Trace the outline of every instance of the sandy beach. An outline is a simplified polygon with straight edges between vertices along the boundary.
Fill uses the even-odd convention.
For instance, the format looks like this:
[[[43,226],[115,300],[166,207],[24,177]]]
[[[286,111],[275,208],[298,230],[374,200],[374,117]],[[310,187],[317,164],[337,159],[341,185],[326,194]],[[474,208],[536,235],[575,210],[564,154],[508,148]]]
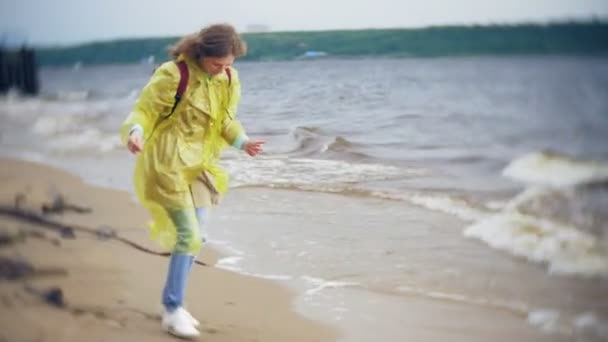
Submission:
[[[45,165],[2,158],[0,201],[3,214],[0,218],[1,245],[0,314],[0,341],[169,341],[174,339],[160,330],[160,295],[168,259],[139,250],[123,242],[130,241],[145,249],[159,251],[143,227],[148,215],[124,192],[94,187],[84,183],[77,177]],[[529,324],[528,308],[483,299],[440,292],[425,292],[399,279],[399,292],[371,283],[364,286],[353,266],[364,266],[379,257],[389,259],[398,247],[408,251],[408,262],[411,281],[436,282],[430,275],[441,272],[434,263],[450,257],[452,250],[468,249],[483,273],[490,274],[484,261],[493,258],[492,267],[517,267],[530,288],[544,289],[547,296],[558,295],[594,297],[601,296],[601,286],[590,287],[582,283],[556,283],[539,275],[535,267],[485,249],[475,249],[474,242],[452,237],[453,245],[431,254],[424,252],[426,242],[412,235],[409,241],[395,241],[395,249],[378,250],[376,254],[361,254],[363,244],[373,244],[380,231],[372,231],[363,241],[353,237],[352,250],[334,250],[334,258],[351,260],[340,265],[327,264],[323,268],[339,276],[329,276],[316,287],[304,289],[286,285],[298,279],[314,284],[316,280],[307,276],[271,279],[249,276],[224,262],[234,257],[207,246],[199,259],[210,266],[197,265],[188,284],[187,307],[202,322],[201,341],[368,341],[374,340],[455,341],[571,341],[572,331],[560,335],[545,334]],[[362,199],[295,191],[252,189],[235,189],[218,209],[212,222],[217,236],[221,228],[226,235],[243,233],[242,229],[257,231],[260,243],[269,245],[267,253],[255,257],[268,266],[262,271],[267,275],[298,263],[305,256],[293,250],[278,261],[282,242],[273,242],[277,228],[287,235],[319,224],[327,226],[327,233],[335,237],[350,238],[340,227],[350,230],[369,229],[364,217],[393,217],[395,223],[409,217],[409,225],[421,231],[457,224],[450,216],[438,214],[429,217],[424,210],[375,199]],[[73,231],[54,230],[45,225],[30,223],[6,214],[16,212],[24,212],[77,229]],[[497,291],[520,291],[516,280],[506,278]],[[467,284],[466,278],[452,277],[439,287]],[[312,268],[323,259],[323,254],[310,254]],[[284,204],[281,210],[267,205],[269,198]]]
[[[124,243],[83,232],[58,232],[5,215],[0,215],[0,257],[2,261],[0,277],[0,341],[169,341],[174,339],[161,331],[159,318],[161,290],[167,266],[167,258],[141,252]],[[292,310],[294,295],[289,290],[271,281],[242,275],[212,266],[218,260],[218,253],[206,247],[200,259],[211,267],[197,266],[192,274],[187,295],[188,308],[201,322],[201,341],[334,341],[337,337],[335,330],[302,317]],[[4,209],[18,206],[21,210],[42,215],[41,207],[61,195],[64,199],[65,212],[44,214],[45,219],[107,232],[114,230],[117,235],[152,249],[157,248],[147,237],[143,227],[148,215],[133,202],[128,193],[86,186],[79,178],[49,167],[27,162],[2,159],[0,174],[0,203]],[[45,300],[42,295],[55,288],[55,300]],[[70,205],[92,211],[83,214],[70,209]],[[57,290],[61,290],[62,300],[57,298]]]
[[[502,56],[385,59],[362,79],[358,70],[369,70],[369,59],[321,59],[314,61],[238,62],[239,74],[246,86],[238,114],[250,137],[267,140],[263,154],[254,158],[234,149],[226,149],[220,162],[230,175],[230,189],[221,206],[213,209],[208,227],[209,239],[200,259],[213,267],[197,266],[188,285],[187,306],[203,324],[201,341],[313,341],[360,342],[399,341],[464,342],[509,341],[584,342],[608,341],[608,247],[606,122],[608,71],[606,59],[589,56]],[[148,215],[132,198],[133,157],[122,144],[116,132],[151,74],[151,64],[135,64],[46,67],[41,70],[41,95],[36,97],[5,96],[0,102],[0,341],[171,340],[159,328],[160,296],[168,259],[136,249],[160,250],[147,234]],[[42,216],[47,224],[31,223]],[[50,293],[50,303],[40,297]]]

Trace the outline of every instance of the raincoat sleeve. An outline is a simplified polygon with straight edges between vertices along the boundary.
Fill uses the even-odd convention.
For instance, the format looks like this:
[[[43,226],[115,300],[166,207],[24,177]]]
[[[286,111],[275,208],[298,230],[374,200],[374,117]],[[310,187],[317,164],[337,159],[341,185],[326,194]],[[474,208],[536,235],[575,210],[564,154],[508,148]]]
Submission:
[[[175,62],[166,62],[157,68],[149,81],[142,91],[131,112],[121,126],[121,140],[126,145],[130,132],[135,129],[141,133],[145,140],[150,132],[161,115],[168,115],[175,101],[175,93],[179,82],[180,74]]]
[[[228,110],[228,119],[224,121],[222,135],[225,141],[236,148],[241,149],[243,143],[247,141],[248,138],[242,125],[236,118],[238,104],[240,100],[241,91],[241,87],[237,72],[234,68],[231,68],[231,77],[232,75],[230,95],[228,101],[227,112]]]

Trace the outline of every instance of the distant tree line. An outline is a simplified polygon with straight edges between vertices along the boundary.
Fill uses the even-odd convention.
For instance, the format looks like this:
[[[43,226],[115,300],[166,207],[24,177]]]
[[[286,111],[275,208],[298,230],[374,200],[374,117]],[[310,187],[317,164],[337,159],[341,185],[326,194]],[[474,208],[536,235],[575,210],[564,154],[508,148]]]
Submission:
[[[311,51],[322,52],[328,56],[343,57],[378,56],[405,57],[409,56],[416,57],[483,55],[552,54],[608,55],[608,21],[593,20],[588,22],[569,22],[546,24],[490,25],[482,26],[446,26],[415,29],[381,29],[291,32],[247,33],[243,35],[248,44],[249,52],[243,59],[256,61],[269,60],[286,60],[303,58]],[[130,39],[90,43],[74,46],[37,48],[38,59],[42,65],[104,64],[125,63],[135,63],[152,59],[158,62],[168,59],[167,48],[180,37],[168,38]]]

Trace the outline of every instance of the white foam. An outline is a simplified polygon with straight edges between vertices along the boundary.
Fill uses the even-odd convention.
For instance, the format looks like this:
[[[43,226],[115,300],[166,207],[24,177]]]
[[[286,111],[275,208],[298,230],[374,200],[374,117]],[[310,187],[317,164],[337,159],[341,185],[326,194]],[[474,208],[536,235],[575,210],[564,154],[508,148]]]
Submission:
[[[550,334],[557,334],[571,337],[577,341],[593,342],[598,341],[608,341],[608,321],[605,317],[603,318],[592,312],[585,312],[573,317],[563,315],[560,311],[552,309],[539,309],[528,312],[527,321],[530,325],[540,329],[543,333]]]
[[[301,279],[312,285],[317,286],[323,283],[325,281],[321,278],[320,278],[309,276],[301,276]]]
[[[105,100],[91,101],[87,99],[76,99],[70,102],[51,100],[40,98],[10,99],[0,99],[2,107],[0,113],[6,120],[6,128],[22,131],[24,139],[38,144],[38,148],[50,149],[54,152],[75,152],[81,150],[86,153],[93,151],[104,153],[111,151],[121,146],[117,130],[113,129],[109,132],[104,132],[102,128],[108,123],[108,113],[121,111],[122,106],[117,104],[115,100]]]
[[[107,152],[113,150],[122,146],[122,142],[117,134],[105,134],[94,128],[90,127],[75,132],[63,134],[49,139],[46,145],[59,152],[69,152],[93,150],[100,152]]]
[[[263,274],[253,273],[243,272],[242,274],[248,275],[254,277],[264,279],[282,281],[287,281],[293,279],[293,277],[288,275],[283,275]]]
[[[255,160],[241,160],[236,155],[233,159],[225,160],[224,164],[231,173],[232,177],[231,186],[235,188],[249,186],[267,186],[273,188],[283,188],[330,193],[365,195],[385,199],[404,201],[432,210],[454,215],[466,221],[474,221],[484,218],[488,215],[488,211],[475,206],[463,199],[447,194],[436,194],[417,192],[392,192],[364,190],[359,183],[425,175],[428,171],[421,169],[406,169],[376,164],[353,164],[342,161],[268,157]]]
[[[264,279],[280,281],[285,281],[293,279],[290,275],[263,274],[257,273],[252,273],[244,270],[241,266],[242,262],[244,259],[245,252],[239,250],[233,247],[230,242],[221,240],[211,240],[210,243],[217,247],[220,253],[225,252],[233,255],[219,259],[216,265],[216,267],[248,276]]]
[[[418,192],[393,192],[364,190],[362,186],[368,182],[420,176],[428,174],[428,170],[413,168],[400,168],[386,165],[374,164],[358,164],[335,160],[322,160],[295,158],[261,157],[254,160],[246,159],[235,155],[230,159],[222,161],[231,174],[231,186],[236,188],[250,186],[265,186],[273,188],[286,188],[329,193],[365,195],[385,199],[404,201],[432,210],[454,215],[466,221],[475,221],[487,216],[487,211],[474,206],[463,199],[447,194],[434,194]]]
[[[591,312],[586,312],[579,315],[574,319],[573,324],[575,332],[577,336],[580,340],[587,341],[608,341],[608,319],[606,318],[602,319],[595,314]]]
[[[57,99],[61,101],[82,101],[86,100],[89,96],[89,91],[84,90],[80,91],[77,91],[74,90],[70,91],[61,91],[57,93]]]
[[[420,207],[453,215],[465,221],[475,221],[487,217],[488,213],[482,209],[474,207],[472,204],[463,199],[451,196],[447,194],[431,194],[416,192],[406,192],[394,193],[375,191],[370,194],[375,197],[386,199],[405,201]]]
[[[599,237],[568,222],[557,222],[558,218],[544,217],[542,212],[530,212],[525,208],[536,207],[543,208],[544,202],[555,196],[571,191],[573,186],[606,180],[608,176],[608,165],[597,162],[583,162],[559,155],[543,152],[538,152],[527,155],[512,162],[502,173],[512,178],[533,184],[502,206],[502,211],[494,215],[483,218],[466,228],[463,234],[467,237],[478,238],[493,247],[534,262],[547,263],[549,273],[577,275],[592,277],[608,277],[608,248],[603,244]],[[581,225],[587,217],[582,216],[576,222]]]
[[[215,246],[217,246],[220,251],[220,252],[224,252],[228,254],[242,256],[246,253],[245,252],[240,250],[233,247],[231,242],[222,240],[217,240],[213,239],[209,241],[209,243]]]
[[[442,292],[438,291],[432,291],[422,288],[402,285],[396,288],[397,291],[408,294],[421,296],[434,299],[438,299],[470,304],[493,307],[510,310],[519,313],[523,313],[528,312],[528,307],[525,303],[512,301],[505,301],[488,298],[477,298],[468,296],[463,294]]]
[[[33,162],[42,163],[47,163],[48,156],[42,153],[40,153],[35,151],[31,151],[25,150],[27,151],[2,151],[2,155],[5,155],[11,157]]]
[[[75,129],[79,124],[78,120],[74,118],[69,116],[65,116],[61,118],[53,116],[41,116],[35,120],[30,129],[35,133],[39,135],[48,136],[54,135],[68,130]]]
[[[527,320],[529,324],[538,328],[545,333],[557,333],[559,330],[559,324],[560,312],[555,310],[545,309],[541,310],[536,310],[528,313]]]
[[[479,209],[474,207],[462,199],[453,198],[446,195],[438,195],[416,194],[410,198],[411,203],[433,210],[439,211],[453,215],[454,215],[466,221],[472,221],[481,219],[487,216],[487,213]]]
[[[222,266],[236,265],[237,264],[244,258],[240,256],[232,256],[228,257],[222,258],[218,260],[217,265],[221,267]]]
[[[524,156],[513,161],[503,170],[503,175],[525,183],[555,187],[563,187],[608,180],[608,165],[595,161],[579,161],[562,155],[545,152],[536,152]]]
[[[131,101],[135,100],[139,97],[140,91],[140,89],[139,88],[135,88],[131,90],[125,98],[125,100],[127,100]]]
[[[425,172],[419,169],[407,169],[377,164],[359,164],[336,160],[322,160],[312,159],[268,157],[261,156],[255,159],[246,159],[240,158],[224,160],[223,163],[232,175],[232,183],[233,187],[246,186],[257,186],[288,185],[327,188],[328,186],[390,179],[396,177],[403,177],[419,175]]]
[[[508,203],[507,201],[501,200],[491,200],[485,203],[485,207],[491,210],[496,211],[500,210],[504,208],[505,208]]]
[[[10,96],[5,97],[0,97],[0,105],[1,107],[0,114],[4,118],[9,119],[12,121],[27,122],[31,122],[32,118],[35,118],[35,114],[41,115],[42,107],[42,101],[38,98],[14,98]]]
[[[288,275],[263,274],[247,272],[243,270],[239,265],[243,258],[239,256],[232,256],[218,260],[216,267],[248,276],[264,279],[280,281],[287,281],[292,279],[292,277]]]
[[[50,117],[41,117],[35,121],[31,127],[32,131],[40,135],[50,135],[54,133],[59,130],[60,122]]]
[[[463,236],[477,238],[487,243],[492,247],[509,252],[514,255],[524,257],[531,261],[548,263],[549,273],[562,274],[573,274],[587,276],[608,276],[608,251],[604,250],[597,239],[591,235],[572,227],[537,218],[512,211],[501,213],[480,221],[466,228]]]
[[[330,288],[336,288],[351,287],[360,286],[360,283],[355,282],[341,281],[327,281],[323,279],[307,276],[303,276],[300,278],[304,280],[308,283],[316,287],[306,290],[305,293],[307,295],[313,295],[325,289]]]

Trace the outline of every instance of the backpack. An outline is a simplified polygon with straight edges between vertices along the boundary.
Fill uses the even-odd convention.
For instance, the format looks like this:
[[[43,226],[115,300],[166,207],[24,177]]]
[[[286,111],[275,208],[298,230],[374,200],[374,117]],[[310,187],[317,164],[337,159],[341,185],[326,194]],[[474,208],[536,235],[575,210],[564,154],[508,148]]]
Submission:
[[[187,65],[185,61],[180,61],[175,63],[178,67],[180,74],[180,79],[174,98],[174,104],[170,112],[167,117],[167,118],[172,115],[177,106],[181,100],[187,88],[188,83],[189,79],[189,71]],[[231,85],[231,73],[230,68],[226,68],[225,71],[227,75],[228,79],[228,84]]]
[[[175,62],[178,67],[180,74],[180,78],[176,92],[174,96],[174,103],[172,108],[168,115],[160,118],[153,127],[152,131],[148,137],[151,137],[154,132],[158,126],[160,122],[161,122],[167,119],[172,115],[180,101],[181,101],[186,90],[188,85],[189,77],[189,71],[187,65],[185,61],[179,61]],[[231,80],[232,80],[230,68],[226,68],[224,71],[226,72],[228,79],[228,84],[231,85]]]

